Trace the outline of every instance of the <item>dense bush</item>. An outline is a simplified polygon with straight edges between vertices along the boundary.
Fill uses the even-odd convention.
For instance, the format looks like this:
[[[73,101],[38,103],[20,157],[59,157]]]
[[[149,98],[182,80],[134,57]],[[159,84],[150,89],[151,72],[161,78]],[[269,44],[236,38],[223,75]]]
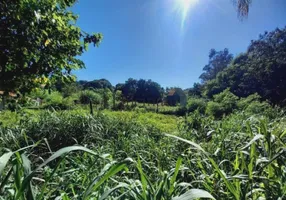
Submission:
[[[208,102],[206,110],[206,113],[210,115],[218,118],[224,116],[222,115],[227,115],[234,111],[236,108],[237,110],[237,103],[239,98],[229,91],[229,89],[227,89],[222,92],[216,95],[214,95],[213,101]]]
[[[188,112],[195,112],[193,111],[197,110],[201,113],[205,113],[205,111],[207,103],[205,99],[199,98],[193,98],[193,97],[189,99],[187,104],[187,108]]]
[[[46,96],[46,97],[43,101],[43,108],[48,108],[64,110],[68,109],[72,107],[74,103],[70,98],[63,98],[62,94],[60,92],[54,91],[52,92]]]
[[[276,110],[266,101],[262,101],[262,99],[258,94],[254,94],[245,98],[241,98],[238,102],[238,106],[239,110],[247,112],[251,114],[258,114],[263,113],[268,116],[271,117],[275,117]]]
[[[89,104],[90,100],[93,104],[100,104],[102,102],[102,98],[101,98],[100,94],[94,92],[94,91],[89,90],[85,90],[81,92],[79,96],[79,100],[81,104]]]
[[[225,113],[226,115],[223,105],[217,102],[211,101],[209,101],[206,108],[206,114],[212,116],[217,117],[215,118],[219,118],[222,117]]]

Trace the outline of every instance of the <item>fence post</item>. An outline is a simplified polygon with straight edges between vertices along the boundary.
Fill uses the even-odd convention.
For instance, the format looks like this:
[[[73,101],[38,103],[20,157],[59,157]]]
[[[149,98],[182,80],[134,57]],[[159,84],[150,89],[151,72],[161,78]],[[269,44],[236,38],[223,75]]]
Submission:
[[[90,106],[90,114],[93,115],[93,107],[91,99],[89,102]]]

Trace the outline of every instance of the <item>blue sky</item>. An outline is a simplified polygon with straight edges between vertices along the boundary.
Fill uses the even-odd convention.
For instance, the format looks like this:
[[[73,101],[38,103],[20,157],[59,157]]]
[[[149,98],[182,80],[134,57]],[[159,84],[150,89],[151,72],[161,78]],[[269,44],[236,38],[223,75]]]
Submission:
[[[86,68],[75,72],[78,79],[89,80],[104,78],[108,79],[113,85],[125,82],[129,77],[136,78],[151,79],[159,83],[163,86],[176,86],[188,89],[195,82],[199,81],[198,77],[202,73],[202,69],[208,61],[208,53],[211,48],[218,50],[227,48],[235,55],[245,51],[252,39],[257,39],[259,34],[267,30],[273,30],[277,27],[284,27],[286,23],[286,0],[254,0],[247,20],[239,21],[231,0],[200,0],[190,11],[182,29],[182,16],[174,11],[174,2],[179,0],[84,0],[80,0],[72,10],[79,15],[78,24],[85,32],[101,32],[104,36],[102,43],[97,49],[90,45],[89,51],[80,57],[86,63]]]

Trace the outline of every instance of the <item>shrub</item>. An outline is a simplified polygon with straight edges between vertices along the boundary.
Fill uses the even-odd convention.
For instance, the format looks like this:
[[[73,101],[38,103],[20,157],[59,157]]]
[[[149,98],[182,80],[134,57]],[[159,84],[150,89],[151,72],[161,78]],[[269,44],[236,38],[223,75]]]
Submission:
[[[260,94],[259,96],[256,92],[255,94],[249,95],[248,97],[244,98],[240,98],[240,99],[237,104],[237,105],[240,110],[244,110],[253,102],[260,102],[261,100]]]
[[[135,107],[134,110],[136,113],[146,113],[147,112],[146,108],[143,108]]]
[[[36,88],[37,89],[33,89],[30,93],[29,95],[32,99],[36,99],[38,98],[42,99],[46,99],[48,95],[48,92],[47,91],[42,89]]]
[[[201,98],[190,98],[188,101],[187,108],[188,112],[195,112],[193,111],[197,110],[201,113],[205,113],[206,105],[207,105],[206,100],[205,100]]]
[[[260,114],[262,113],[268,117],[272,118],[276,115],[278,110],[274,108],[266,101],[262,101],[262,99],[256,92],[255,94],[249,95],[249,96],[245,98],[241,98],[238,102],[238,106],[239,110],[242,110],[251,115],[256,114]]]
[[[214,95],[214,100],[209,102],[207,105],[206,113],[207,113],[217,118],[221,117],[224,115],[230,114],[232,112],[237,108],[237,103],[239,98],[229,91],[229,89],[227,89],[222,92],[216,95]]]
[[[250,113],[253,114],[267,113],[271,112],[272,108],[270,104],[269,103],[264,101],[262,102],[256,101],[251,102],[246,108],[245,111]]]
[[[214,95],[214,101],[220,103],[224,105],[225,111],[229,113],[233,110],[237,108],[237,102],[239,98],[235,95],[232,93],[231,93],[229,89],[227,89],[222,92],[216,95]]]
[[[208,103],[206,109],[206,114],[210,115],[211,116],[215,116],[213,117],[218,118],[222,117],[225,112],[225,110],[222,104],[221,104],[217,102],[211,101],[209,102]]]
[[[89,104],[90,100],[93,104],[100,104],[102,102],[102,98],[101,98],[100,94],[94,92],[90,90],[85,90],[81,92],[79,96],[79,100],[81,104]]]
[[[59,109],[63,110],[68,109],[68,105],[65,104],[64,99],[61,93],[56,91],[53,91],[51,94],[47,95],[46,99],[44,101],[44,106],[42,107],[46,108],[50,108]]]

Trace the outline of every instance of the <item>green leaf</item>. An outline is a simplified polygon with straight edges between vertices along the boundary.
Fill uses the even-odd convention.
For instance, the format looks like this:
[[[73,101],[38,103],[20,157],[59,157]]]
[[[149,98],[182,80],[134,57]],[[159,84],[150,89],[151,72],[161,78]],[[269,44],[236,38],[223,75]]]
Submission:
[[[143,170],[140,159],[139,157],[137,163],[137,168],[140,174],[141,181],[142,187],[142,191],[143,189],[142,193],[142,197],[146,200],[147,198],[146,194],[147,188],[147,181],[144,173]]]
[[[1,183],[0,188],[0,194],[2,190],[6,183],[8,182],[9,178],[13,171],[13,167],[11,167],[7,174]]]
[[[214,199],[215,199],[210,193],[204,190],[198,189],[190,189],[190,190],[183,194],[183,195],[176,197],[172,198],[172,200],[192,200],[201,198]]]
[[[264,137],[263,135],[259,134],[258,135],[254,135],[256,136],[242,148],[240,149],[242,150],[246,149],[248,147],[256,141]]]
[[[194,147],[198,150],[203,151],[201,152],[206,153],[204,149],[199,145],[193,142],[179,137],[169,134],[165,134],[166,136],[171,137],[184,142],[189,144]]]
[[[182,163],[182,159],[180,156],[179,159],[177,161],[174,173],[170,181],[170,184],[169,195],[173,193],[172,192],[174,191],[174,184],[176,180],[180,167]]]
[[[13,152],[9,152],[7,153],[6,153],[0,157],[0,173],[1,175],[3,171],[8,162],[13,154]]]
[[[125,183],[119,183],[117,186],[106,191],[99,199],[99,200],[103,200],[107,198],[110,194],[118,189],[122,188],[126,188],[129,189],[129,185]]]
[[[108,179],[117,173],[122,170],[126,167],[126,163],[129,162],[130,162],[131,159],[125,159],[123,162],[117,163],[108,164],[102,171],[99,176],[94,179],[85,192],[83,196],[83,199],[88,199],[88,198],[92,191],[96,190],[99,187]]]
[[[59,157],[67,155],[67,153],[71,152],[72,151],[77,151],[79,150],[87,152],[94,155],[98,155],[96,153],[84,147],[80,146],[69,146],[71,147],[66,147],[61,149],[56,152],[43,163],[40,165],[26,177],[23,181],[20,189],[17,194],[16,199],[18,199],[25,189],[26,188],[28,188],[31,180],[37,171],[45,166],[50,162],[58,158]]]
[[[208,158],[213,166],[219,174],[221,178],[222,178],[228,189],[234,196],[237,200],[241,199],[240,198],[239,195],[239,191],[236,191],[234,185],[229,181],[227,179],[223,173],[221,171],[218,166],[212,158],[208,157]]]

